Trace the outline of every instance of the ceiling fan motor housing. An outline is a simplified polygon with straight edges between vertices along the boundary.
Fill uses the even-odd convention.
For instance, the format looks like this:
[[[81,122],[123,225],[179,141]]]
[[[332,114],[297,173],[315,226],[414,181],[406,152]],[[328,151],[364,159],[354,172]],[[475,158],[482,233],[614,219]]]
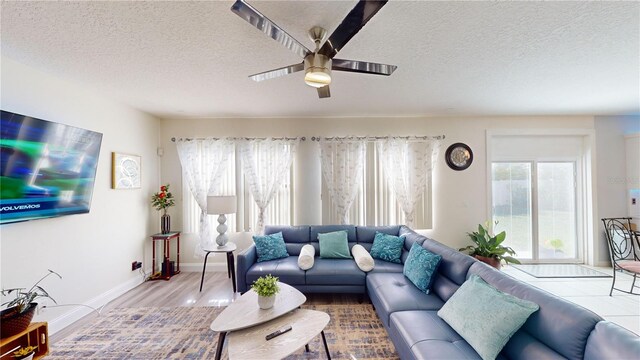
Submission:
[[[316,53],[311,53],[305,57],[304,61],[305,75],[305,81],[307,85],[318,88],[331,84],[331,72],[332,60],[328,57],[324,55]]]

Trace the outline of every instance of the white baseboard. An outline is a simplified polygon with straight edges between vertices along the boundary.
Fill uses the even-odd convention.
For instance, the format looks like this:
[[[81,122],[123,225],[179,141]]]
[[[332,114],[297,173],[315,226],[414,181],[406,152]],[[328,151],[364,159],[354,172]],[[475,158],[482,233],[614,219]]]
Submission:
[[[611,262],[609,261],[597,261],[594,266],[599,267],[611,267]]]
[[[137,276],[129,280],[124,283],[113,288],[82,304],[93,308],[98,309],[111,301],[115,299],[144,282],[143,276]],[[48,327],[49,335],[52,335],[79,320],[94,311],[84,306],[78,306],[72,310],[48,322]],[[147,273],[149,273],[150,269],[146,269]]]
[[[186,272],[202,272],[203,268],[203,263],[180,263],[180,270]],[[207,262],[206,272],[227,272],[227,267],[226,263],[213,263]]]

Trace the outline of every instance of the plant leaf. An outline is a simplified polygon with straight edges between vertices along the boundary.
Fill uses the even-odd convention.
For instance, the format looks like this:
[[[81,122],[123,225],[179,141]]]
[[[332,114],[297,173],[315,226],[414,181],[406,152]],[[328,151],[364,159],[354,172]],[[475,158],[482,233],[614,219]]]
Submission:
[[[521,262],[517,259],[510,256],[505,256],[502,258],[506,261],[504,262],[510,263],[521,264]]]

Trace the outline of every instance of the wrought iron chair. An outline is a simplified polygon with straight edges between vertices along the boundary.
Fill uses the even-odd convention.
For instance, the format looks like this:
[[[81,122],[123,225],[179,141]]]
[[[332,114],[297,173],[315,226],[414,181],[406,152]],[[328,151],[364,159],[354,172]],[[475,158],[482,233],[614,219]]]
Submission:
[[[624,218],[605,218],[601,219],[604,225],[613,271],[613,280],[610,295],[611,296],[614,289],[626,293],[640,296],[640,292],[634,292],[634,289],[640,287],[635,285],[637,276],[640,275],[640,240],[636,232],[631,231],[631,218],[626,217]],[[633,280],[630,291],[628,291],[615,287],[616,277],[616,271],[625,272],[633,276]]]

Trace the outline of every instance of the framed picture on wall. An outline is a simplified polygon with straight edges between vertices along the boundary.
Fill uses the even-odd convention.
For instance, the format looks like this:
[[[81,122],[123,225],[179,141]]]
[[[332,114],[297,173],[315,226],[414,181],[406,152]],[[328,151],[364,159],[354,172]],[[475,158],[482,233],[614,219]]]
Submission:
[[[141,157],[137,155],[126,154],[120,153],[112,152],[112,189],[137,189],[141,188]]]

